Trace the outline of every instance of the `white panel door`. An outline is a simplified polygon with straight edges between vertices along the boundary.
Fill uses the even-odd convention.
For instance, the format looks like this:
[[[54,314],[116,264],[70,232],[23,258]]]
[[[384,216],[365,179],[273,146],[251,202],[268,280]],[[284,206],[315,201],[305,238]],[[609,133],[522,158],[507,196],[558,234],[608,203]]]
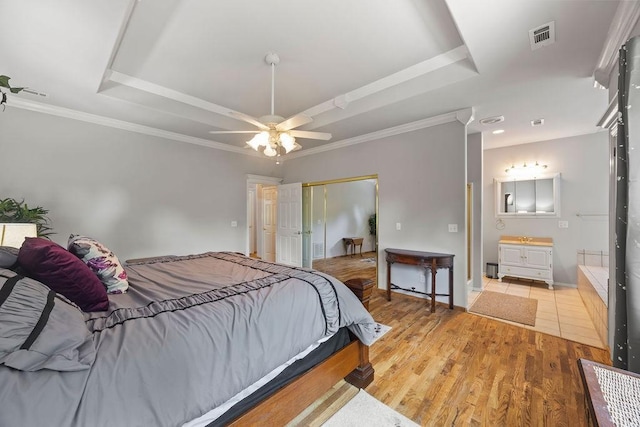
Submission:
[[[248,216],[249,238],[249,255],[257,253],[257,246],[256,223],[256,192],[253,188],[248,191]]]
[[[278,195],[277,199],[278,209],[277,217],[276,258],[278,263],[300,267],[302,266],[302,188],[301,183],[292,183],[278,186]]]
[[[312,187],[305,187],[303,190],[303,195],[302,199],[303,205],[302,211],[303,219],[303,239],[302,237],[303,245],[303,261],[302,266],[306,268],[311,268],[313,256],[312,251],[312,224],[313,220],[312,215]]]
[[[276,218],[277,200],[278,196],[276,186],[271,187],[263,187],[263,259],[272,262],[276,261],[276,254],[277,250],[276,243]]]

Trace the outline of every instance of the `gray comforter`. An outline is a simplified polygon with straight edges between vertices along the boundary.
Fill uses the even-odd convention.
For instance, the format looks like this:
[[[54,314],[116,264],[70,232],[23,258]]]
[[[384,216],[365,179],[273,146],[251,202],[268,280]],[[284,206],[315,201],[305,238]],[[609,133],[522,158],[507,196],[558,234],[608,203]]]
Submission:
[[[186,257],[171,257],[127,266],[130,284],[129,293],[111,296],[108,312],[85,313],[85,322],[91,333],[96,352],[91,369],[67,372],[45,369],[27,373],[0,365],[0,426],[178,426],[211,410],[318,340],[334,333],[342,326],[347,326],[364,344],[369,344],[374,336],[375,322],[354,295],[341,282],[320,273],[268,263],[231,253],[208,253]]]

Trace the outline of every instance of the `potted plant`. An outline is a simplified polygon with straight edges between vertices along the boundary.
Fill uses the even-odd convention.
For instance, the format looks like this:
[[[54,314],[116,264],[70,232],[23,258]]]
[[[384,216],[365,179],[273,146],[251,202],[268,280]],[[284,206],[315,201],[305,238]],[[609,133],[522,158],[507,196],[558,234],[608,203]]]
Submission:
[[[376,231],[377,225],[376,218],[376,214],[371,214],[368,220],[368,223],[370,235],[375,236],[376,236]]]
[[[377,226],[377,217],[375,213],[370,215],[368,220],[369,232],[372,237],[372,246],[377,253],[378,245],[378,244],[376,236]]]
[[[54,234],[50,225],[50,220],[47,216],[49,211],[40,206],[33,207],[29,207],[23,200],[19,201],[11,198],[0,199],[0,223],[36,223],[38,236],[48,238],[50,235]]]
[[[22,87],[11,87],[9,83],[10,77],[4,75],[0,75],[0,88],[4,88],[8,89],[11,93],[16,94],[25,89]],[[4,110],[7,99],[6,93],[2,90],[0,90],[0,105],[2,105]]]

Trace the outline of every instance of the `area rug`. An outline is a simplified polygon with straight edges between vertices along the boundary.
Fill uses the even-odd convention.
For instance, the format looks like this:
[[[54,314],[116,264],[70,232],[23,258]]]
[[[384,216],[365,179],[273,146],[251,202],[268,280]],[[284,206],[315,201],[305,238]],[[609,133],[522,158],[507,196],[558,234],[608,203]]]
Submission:
[[[537,299],[526,298],[508,294],[488,291],[483,291],[478,297],[469,310],[470,312],[498,318],[528,325],[535,326],[535,322],[538,302]]]
[[[392,409],[368,394],[364,390],[360,390],[351,400],[322,425],[324,427],[343,427],[347,426],[380,427],[392,426],[402,427],[409,426],[414,427],[418,425],[403,415]]]

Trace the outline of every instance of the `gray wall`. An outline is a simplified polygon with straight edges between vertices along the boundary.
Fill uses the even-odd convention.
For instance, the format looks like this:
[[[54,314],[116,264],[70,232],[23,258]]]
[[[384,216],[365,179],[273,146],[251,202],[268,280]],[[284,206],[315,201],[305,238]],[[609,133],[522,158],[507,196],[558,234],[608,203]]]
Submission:
[[[310,182],[377,174],[379,187],[379,260],[378,279],[380,287],[386,287],[386,266],[384,255],[384,248],[398,248],[450,253],[454,254],[455,305],[466,306],[465,202],[466,186],[466,143],[465,126],[458,121],[379,140],[286,161],[284,171],[284,182]],[[407,275],[418,281],[424,274],[415,269]],[[446,276],[444,272],[438,275],[438,293],[442,285],[441,278],[446,284]],[[448,224],[458,224],[458,233],[448,233]],[[396,231],[396,223],[401,223],[402,229]]]
[[[246,174],[277,175],[282,170],[271,161],[199,146],[182,143],[64,118],[7,107],[6,111],[0,114],[0,197],[24,198],[29,205],[41,205],[49,210],[55,234],[51,239],[65,246],[69,233],[85,234],[101,240],[123,260],[128,258],[167,254],[186,254],[214,250],[245,251],[246,236]],[[238,227],[232,228],[231,221],[238,221]]]
[[[48,207],[56,234],[52,240],[64,245],[70,233],[85,234],[101,240],[122,259],[172,253],[185,254],[213,250],[244,251],[246,243],[246,174],[284,177],[286,182],[310,182],[375,174],[379,176],[379,234],[380,254],[388,247],[455,253],[455,305],[466,306],[465,242],[466,143],[465,126],[455,122],[328,152],[289,160],[279,167],[271,160],[250,157],[15,108],[8,108],[0,117],[0,158],[5,160],[0,171],[0,194],[4,197],[25,198],[30,204]],[[380,263],[379,281],[383,287],[386,282],[386,264]],[[446,283],[446,274],[438,274],[438,291]],[[458,224],[458,233],[449,233],[447,224]],[[422,277],[422,273],[413,271],[411,277]],[[238,227],[231,227],[231,221],[238,221]],[[402,230],[395,230],[398,222],[402,224]]]
[[[467,146],[467,178],[469,183],[472,184],[472,201],[471,205],[472,221],[472,248],[471,253],[472,287],[478,290],[482,289],[483,281],[483,248],[482,244],[483,232],[483,211],[482,207],[483,193],[483,142],[481,133],[468,135]]]
[[[609,160],[607,131],[598,133],[495,149],[484,151],[484,193],[483,202],[484,220],[484,262],[498,262],[498,242],[500,235],[511,235],[554,238],[554,280],[560,284],[576,285],[577,281],[577,249],[608,251],[608,206]],[[502,218],[505,228],[500,230],[496,223],[493,179],[506,176],[504,170],[512,164],[533,163],[537,161],[548,166],[548,172],[560,172],[561,218]],[[558,220],[568,221],[570,227],[562,230],[558,227]],[[604,214],[600,216],[577,217],[577,213],[586,214]]]

